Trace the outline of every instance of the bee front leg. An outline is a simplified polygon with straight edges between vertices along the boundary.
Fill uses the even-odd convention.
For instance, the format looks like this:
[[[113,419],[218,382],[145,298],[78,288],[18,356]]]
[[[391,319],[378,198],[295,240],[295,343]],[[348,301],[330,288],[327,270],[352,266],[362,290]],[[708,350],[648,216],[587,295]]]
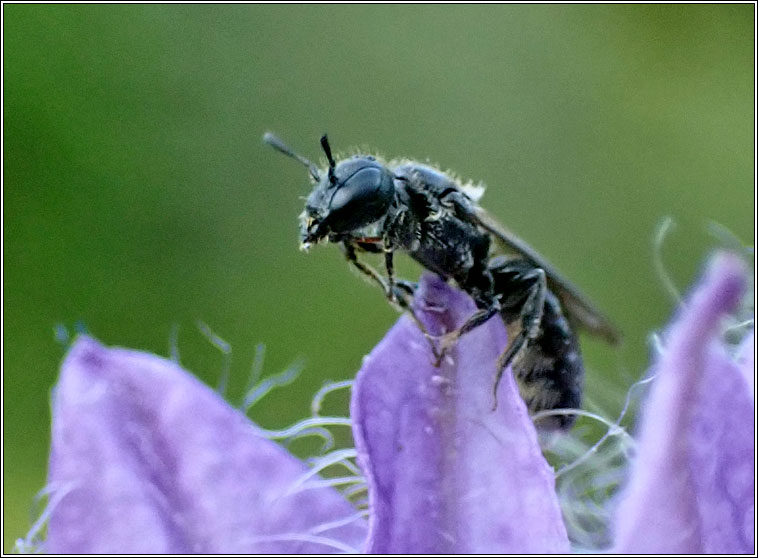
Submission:
[[[363,274],[378,284],[378,285],[387,296],[388,293],[388,285],[384,278],[372,267],[360,261],[358,258],[355,245],[350,242],[345,240],[342,243],[343,252],[348,262],[361,272]]]
[[[380,286],[390,304],[397,306],[402,310],[408,312],[411,318],[423,334],[429,343],[436,363],[440,358],[434,339],[414,312],[412,306],[413,295],[416,287],[412,282],[394,279],[393,251],[385,251],[385,259],[389,280],[385,280],[383,276],[371,266],[360,261],[354,245],[348,241],[343,241],[343,251],[349,263]]]
[[[394,253],[391,248],[385,248],[385,266],[387,273],[387,281],[388,283],[387,288],[388,292],[388,296],[392,302],[397,301],[395,294],[394,263],[393,257]]]

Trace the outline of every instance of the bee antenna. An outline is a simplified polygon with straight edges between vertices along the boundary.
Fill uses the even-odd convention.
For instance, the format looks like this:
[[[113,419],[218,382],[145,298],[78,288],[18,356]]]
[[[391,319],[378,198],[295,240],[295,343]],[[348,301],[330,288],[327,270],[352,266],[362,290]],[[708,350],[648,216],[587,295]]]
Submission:
[[[336,164],[333,158],[330,146],[328,141],[327,134],[324,134],[320,140],[321,145],[327,157],[329,164],[328,174],[330,182],[334,183],[335,181],[334,171]]]
[[[296,153],[290,148],[279,138],[271,132],[266,132],[263,137],[263,141],[281,153],[296,160],[308,168],[310,175],[316,182],[320,182],[321,179],[316,166],[308,159]]]

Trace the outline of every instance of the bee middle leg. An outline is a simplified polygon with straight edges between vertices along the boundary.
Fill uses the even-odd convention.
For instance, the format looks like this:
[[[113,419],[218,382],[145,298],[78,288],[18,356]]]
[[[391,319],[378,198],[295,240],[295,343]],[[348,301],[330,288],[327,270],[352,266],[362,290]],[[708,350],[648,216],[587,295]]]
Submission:
[[[437,364],[439,365],[447,352],[453,347],[462,336],[483,324],[502,310],[494,286],[494,282],[490,271],[482,266],[478,271],[470,273],[468,281],[462,284],[463,290],[473,297],[478,310],[473,314],[457,329],[443,336],[440,345],[440,354]]]
[[[467,321],[458,329],[442,336],[437,363],[438,366],[444,357],[451,348],[456,344],[460,337],[486,322],[492,317],[500,311],[500,307],[496,299],[492,299],[492,302],[484,308],[479,310],[469,317]]]

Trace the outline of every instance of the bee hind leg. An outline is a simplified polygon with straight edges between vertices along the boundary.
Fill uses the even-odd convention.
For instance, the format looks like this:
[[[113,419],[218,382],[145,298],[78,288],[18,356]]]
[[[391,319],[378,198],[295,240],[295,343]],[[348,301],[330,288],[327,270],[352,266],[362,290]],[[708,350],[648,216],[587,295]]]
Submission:
[[[498,359],[493,387],[493,410],[497,409],[497,391],[505,370],[523,350],[527,349],[528,343],[538,338],[542,333],[542,323],[547,293],[546,273],[540,268],[532,266],[521,260],[497,262],[495,269],[491,269],[498,290],[501,294],[502,316],[507,325],[518,321],[517,335],[510,341],[508,346]]]

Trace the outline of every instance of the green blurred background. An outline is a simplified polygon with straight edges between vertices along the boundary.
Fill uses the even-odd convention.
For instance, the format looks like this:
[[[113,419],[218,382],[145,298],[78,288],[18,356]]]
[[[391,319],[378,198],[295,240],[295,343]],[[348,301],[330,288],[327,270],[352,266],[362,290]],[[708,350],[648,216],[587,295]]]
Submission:
[[[307,367],[296,384],[268,395],[252,415],[266,427],[281,427],[307,415],[310,398],[323,381],[351,378],[365,355],[397,317],[376,289],[351,274],[337,247],[319,247],[307,256],[297,250],[297,217],[309,188],[305,170],[260,143],[263,131],[273,130],[306,156],[319,158],[318,137],[327,130],[336,150],[365,146],[382,154],[427,159],[489,185],[482,204],[549,258],[617,322],[625,334],[625,346],[615,351],[587,338],[588,406],[615,415],[628,387],[647,367],[649,333],[664,323],[673,305],[654,270],[652,237],[663,216],[671,215],[677,223],[661,252],[676,284],[685,289],[714,241],[706,231],[707,220],[717,221],[748,242],[753,232],[753,6],[568,6],[526,5],[473,6],[135,5],[4,5],[4,337],[4,550],[29,528],[33,496],[44,484],[49,436],[49,396],[64,350],[53,334],[58,325],[73,333],[79,322],[102,341],[168,355],[173,327],[182,364],[215,386],[225,359],[197,330],[200,319],[232,346],[230,400],[239,401],[258,342],[266,345],[265,373],[279,372],[299,356]],[[416,265],[404,262],[400,273],[417,276]]]

